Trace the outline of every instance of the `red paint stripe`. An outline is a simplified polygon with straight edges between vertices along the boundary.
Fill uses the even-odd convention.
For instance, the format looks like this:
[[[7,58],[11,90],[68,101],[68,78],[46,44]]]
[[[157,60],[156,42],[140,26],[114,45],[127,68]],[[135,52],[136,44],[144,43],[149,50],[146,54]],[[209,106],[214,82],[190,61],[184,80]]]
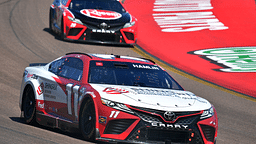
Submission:
[[[207,29],[191,32],[162,32],[161,29],[154,19],[152,14],[159,13],[170,13],[172,12],[153,12],[155,0],[140,1],[126,0],[124,4],[128,11],[138,19],[138,45],[151,54],[180,69],[205,80],[238,92],[255,97],[256,97],[256,93],[255,89],[256,85],[255,80],[255,73],[232,73],[216,71],[214,69],[222,69],[223,67],[210,62],[202,58],[198,55],[188,54],[188,52],[213,48],[233,47],[252,46],[256,46],[255,36],[256,32],[256,15],[255,0],[250,0],[246,1],[242,0],[211,0],[211,6],[214,8],[210,10],[184,11],[176,11],[172,13],[200,12],[212,12],[213,17],[214,16],[229,29],[223,30],[211,30]]]

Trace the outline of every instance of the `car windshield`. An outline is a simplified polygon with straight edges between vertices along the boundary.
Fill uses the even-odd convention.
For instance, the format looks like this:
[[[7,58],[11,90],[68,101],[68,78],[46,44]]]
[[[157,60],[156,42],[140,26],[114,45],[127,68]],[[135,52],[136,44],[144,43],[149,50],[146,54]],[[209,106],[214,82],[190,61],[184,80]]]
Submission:
[[[109,0],[72,0],[69,6],[69,9],[74,10],[91,9],[106,10],[113,11],[117,12],[122,13],[126,12],[124,8],[122,6],[119,1]]]
[[[143,64],[137,63],[120,62],[110,61],[91,61],[90,63],[90,67],[88,81],[90,83],[104,84],[119,85],[131,86],[146,87],[161,88],[170,89],[183,90],[183,89],[167,72],[162,70],[161,68],[156,65]]]

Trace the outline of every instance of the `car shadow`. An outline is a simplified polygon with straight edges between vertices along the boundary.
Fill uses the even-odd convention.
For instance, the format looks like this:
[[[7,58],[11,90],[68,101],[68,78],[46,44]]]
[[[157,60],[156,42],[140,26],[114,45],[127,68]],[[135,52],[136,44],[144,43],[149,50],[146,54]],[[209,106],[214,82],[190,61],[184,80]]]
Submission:
[[[74,133],[64,131],[56,128],[52,128],[40,125],[37,123],[33,124],[31,124],[31,125],[36,127],[42,129],[57,133],[65,135],[69,137],[85,141],[82,136],[82,134],[78,132],[74,132]],[[26,124],[23,118],[19,117],[9,117],[12,121],[26,125],[29,125],[27,124]],[[103,144],[103,143],[95,141],[86,141],[89,142],[94,143]]]
[[[56,34],[48,28],[44,28],[43,31],[47,32],[53,36],[55,37],[55,39],[60,41],[72,43],[77,44],[84,44],[96,46],[102,45],[100,46],[108,46],[120,48],[134,48],[134,47],[133,45],[125,44],[115,44],[101,43],[89,42],[73,41],[66,41],[60,38],[61,37],[57,34]]]

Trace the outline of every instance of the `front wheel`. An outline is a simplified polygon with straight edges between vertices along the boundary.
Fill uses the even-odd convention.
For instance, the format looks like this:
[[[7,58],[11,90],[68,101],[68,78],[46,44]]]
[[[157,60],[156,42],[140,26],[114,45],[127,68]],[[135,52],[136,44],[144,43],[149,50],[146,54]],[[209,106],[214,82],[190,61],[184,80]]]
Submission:
[[[33,90],[30,86],[25,92],[23,101],[23,105],[24,117],[25,123],[29,124],[33,124],[35,121],[35,110],[36,112],[35,103],[35,99]]]
[[[83,136],[86,140],[94,140],[95,138],[95,129],[96,125],[95,127],[96,121],[95,110],[93,101],[90,99],[91,100],[87,100],[82,109],[81,115],[80,118],[80,130]]]
[[[61,40],[64,40],[65,37],[64,32],[64,23],[63,18],[62,16],[61,27],[61,31],[60,36]]]

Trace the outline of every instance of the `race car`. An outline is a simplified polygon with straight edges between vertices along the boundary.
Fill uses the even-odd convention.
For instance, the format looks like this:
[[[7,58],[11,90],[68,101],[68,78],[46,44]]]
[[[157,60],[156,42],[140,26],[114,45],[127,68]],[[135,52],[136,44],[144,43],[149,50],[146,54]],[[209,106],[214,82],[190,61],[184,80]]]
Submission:
[[[134,45],[137,40],[137,19],[128,13],[125,9],[122,4],[119,0],[54,0],[54,1],[50,8],[49,19],[49,26],[50,30],[60,35],[61,39],[72,41],[80,41],[97,43],[114,44],[123,44]]]
[[[191,92],[185,90],[161,67],[151,60],[147,59],[116,55],[91,54],[72,52],[56,59],[49,63],[34,63],[25,69],[22,82],[19,103],[22,117],[27,124],[37,123],[46,126],[72,132],[80,132],[85,140],[121,143],[148,143],[171,144],[175,143],[184,144],[213,144],[216,142],[218,126],[217,114],[214,106],[205,99],[197,96]]]

